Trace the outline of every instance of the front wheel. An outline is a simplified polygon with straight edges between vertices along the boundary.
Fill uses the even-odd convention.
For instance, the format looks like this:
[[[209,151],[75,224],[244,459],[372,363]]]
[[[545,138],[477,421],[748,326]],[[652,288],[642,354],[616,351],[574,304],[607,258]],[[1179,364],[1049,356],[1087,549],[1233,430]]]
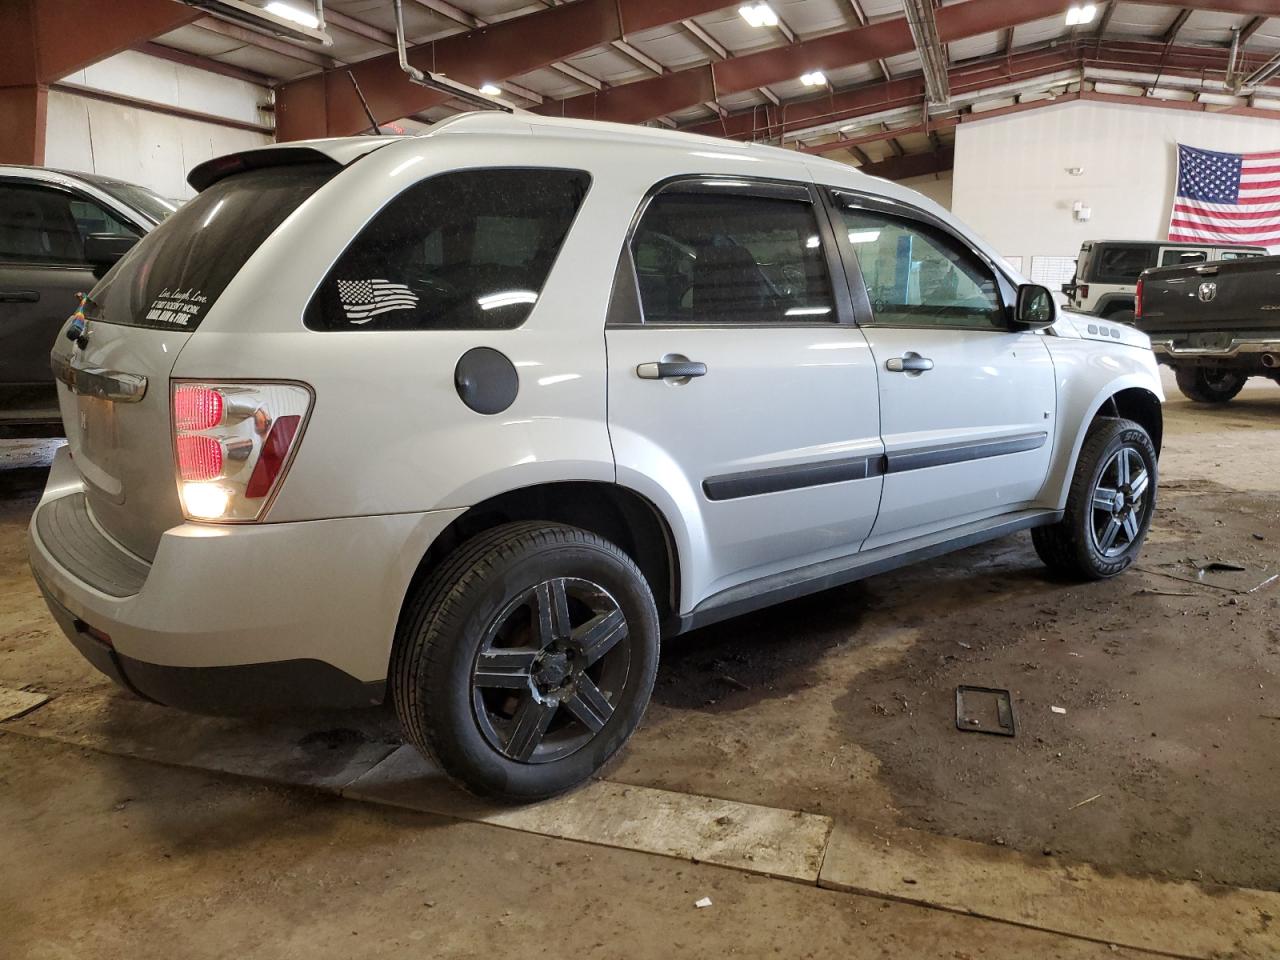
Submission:
[[[1243,388],[1247,379],[1245,375],[1234,371],[1205,367],[1194,367],[1180,366],[1175,369],[1176,381],[1179,389],[1185,396],[1194,401],[1204,403],[1225,403],[1234,398]]]
[[[532,801],[561,793],[590,777],[624,744],[638,726],[649,699],[658,667],[659,619],[648,584],[632,560],[616,546],[585,530],[553,524],[517,523],[494,528],[461,545],[417,591],[405,612],[392,659],[392,694],[405,736],[463,787],[479,795],[509,801]]]
[[[1052,570],[1076,578],[1095,580],[1116,576],[1137,558],[1154,514],[1158,472],[1157,455],[1148,432],[1135,421],[1108,418],[1095,421],[1086,434],[1072,481],[1063,518],[1059,523],[1032,530],[1033,544],[1042,561]]]

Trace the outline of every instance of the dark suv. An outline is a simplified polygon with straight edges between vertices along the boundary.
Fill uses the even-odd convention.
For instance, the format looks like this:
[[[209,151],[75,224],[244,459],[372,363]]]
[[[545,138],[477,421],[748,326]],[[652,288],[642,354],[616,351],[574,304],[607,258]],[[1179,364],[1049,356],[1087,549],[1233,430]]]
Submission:
[[[99,176],[19,166],[0,166],[0,437],[56,435],[62,432],[49,356],[58,330],[78,305],[78,293],[89,291],[108,267],[175,208],[175,204],[140,186]]]

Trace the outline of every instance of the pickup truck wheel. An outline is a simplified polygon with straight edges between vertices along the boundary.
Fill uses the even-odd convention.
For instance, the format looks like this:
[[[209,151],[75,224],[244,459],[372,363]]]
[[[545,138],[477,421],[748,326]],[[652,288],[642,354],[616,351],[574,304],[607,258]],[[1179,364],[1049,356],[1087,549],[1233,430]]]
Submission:
[[[649,700],[658,665],[659,621],[649,586],[633,561],[620,548],[585,530],[553,524],[514,523],[492,529],[459,546],[409,599],[392,656],[391,691],[405,736],[454,780],[474,794],[517,803],[546,798],[575,786],[599,770],[637,728]]]
[[[1237,372],[1206,367],[1179,366],[1175,370],[1177,386],[1182,393],[1191,400],[1204,403],[1225,403],[1234,398],[1241,390],[1245,384],[1247,377]]]
[[[1142,426],[1131,420],[1106,418],[1093,422],[1086,435],[1070,488],[1063,520],[1056,524],[1032,530],[1034,546],[1040,558],[1051,570],[1077,578],[1096,580],[1118,575],[1136,559],[1151,523],[1154,510],[1158,473],[1157,455],[1150,437]]]

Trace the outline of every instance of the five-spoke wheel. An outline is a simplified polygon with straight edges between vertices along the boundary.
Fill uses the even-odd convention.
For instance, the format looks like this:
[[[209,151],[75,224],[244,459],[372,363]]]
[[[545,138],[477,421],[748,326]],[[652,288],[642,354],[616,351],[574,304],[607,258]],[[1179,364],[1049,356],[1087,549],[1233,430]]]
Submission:
[[[603,729],[614,712],[614,700],[627,684],[630,656],[627,619],[616,600],[601,585],[578,578],[557,577],[528,588],[497,614],[486,630],[471,676],[475,717],[487,741],[506,757],[520,762],[544,763],[572,754]]]
[[[1113,558],[1122,554],[1138,539],[1145,506],[1144,498],[1149,487],[1150,477],[1146,469],[1140,452],[1136,447],[1125,445],[1115,452],[1104,465],[1094,489],[1092,505],[1093,510],[1092,531],[1095,546],[1104,557]]]
[[[459,546],[416,590],[397,637],[392,666],[393,697],[407,737],[454,779],[477,794],[512,800],[538,799],[566,790],[595,773],[636,729],[647,704],[658,664],[658,617],[648,583],[633,561],[616,546],[589,532],[560,525],[516,523],[494,528]]]
[[[1051,568],[1068,576],[1098,579],[1116,575],[1129,566],[1138,555],[1152,519],[1157,484],[1157,454],[1150,435],[1140,424],[1126,419],[1100,418],[1090,426],[1078,458],[1061,522],[1031,531],[1039,557]]]

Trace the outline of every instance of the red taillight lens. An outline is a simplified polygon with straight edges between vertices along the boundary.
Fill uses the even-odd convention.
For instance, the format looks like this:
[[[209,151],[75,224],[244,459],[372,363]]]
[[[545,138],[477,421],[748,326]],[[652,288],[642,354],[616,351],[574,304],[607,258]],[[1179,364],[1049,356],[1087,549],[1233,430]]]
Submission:
[[[222,445],[216,438],[194,434],[178,436],[176,440],[177,457],[180,477],[184,482],[202,482],[216,479],[222,475],[224,464],[224,454]]]
[[[175,426],[178,431],[196,431],[208,429],[219,425],[222,421],[225,407],[223,395],[215,390],[195,385],[180,385],[175,389],[173,398]]]
[[[1088,298],[1089,294],[1089,285],[1085,284],[1077,286],[1077,295],[1079,299],[1084,300]]]
[[[294,415],[279,417],[273,424],[264,442],[256,464],[245,491],[245,497],[251,499],[266,497],[282,469],[301,421],[301,416]]]
[[[280,382],[228,383],[181,381],[173,384],[171,393],[176,465],[184,512],[189,519],[222,522],[252,522],[260,520],[303,434],[312,400],[310,389],[303,384]]]
[[[1141,319],[1143,312],[1144,279],[1140,277],[1137,283],[1135,293],[1135,319]]]

